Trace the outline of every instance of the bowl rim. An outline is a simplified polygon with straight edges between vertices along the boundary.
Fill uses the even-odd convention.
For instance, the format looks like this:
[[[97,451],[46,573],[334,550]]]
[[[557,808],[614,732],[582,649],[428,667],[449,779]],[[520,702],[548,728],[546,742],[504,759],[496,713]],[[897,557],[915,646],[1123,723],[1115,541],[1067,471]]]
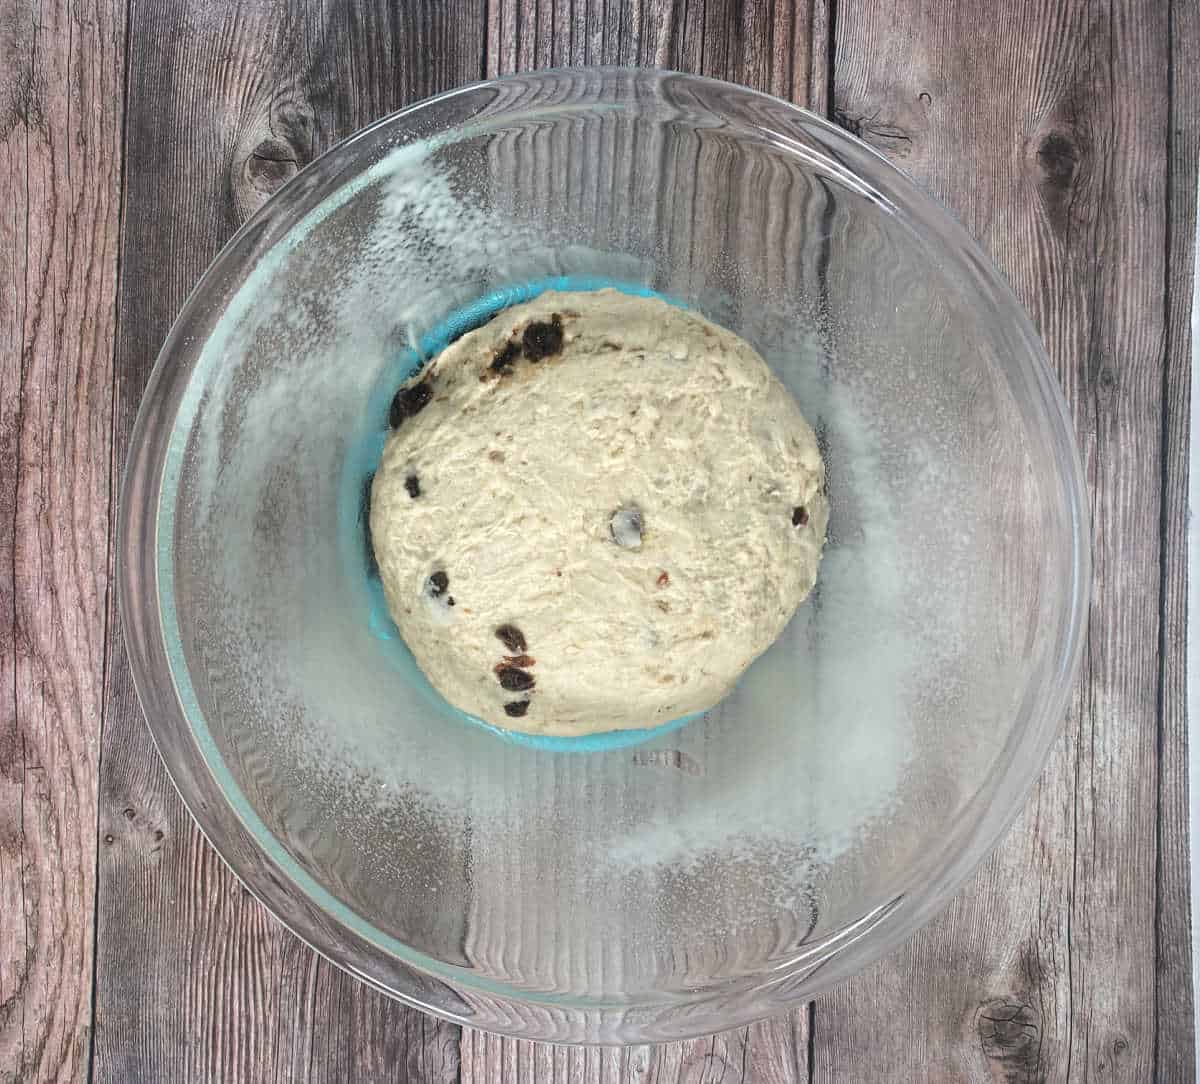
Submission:
[[[1074,686],[1083,644],[1091,581],[1087,498],[1070,416],[1040,339],[1021,304],[982,250],[948,210],[878,152],[822,116],[762,92],[715,79],[660,69],[608,67],[560,68],[508,75],[464,85],[390,113],[339,142],[299,172],[240,227],[194,286],[165,339],[142,397],[128,449],[118,511],[116,566],[121,622],[138,700],[167,773],[193,819],[226,866],[278,921],[326,959],[392,997],[455,1022],[526,1038],[592,1043],[681,1039],[749,1022],[809,998],[893,950],[939,911],[1006,833],[1044,767]],[[676,993],[601,1002],[516,990],[410,949],[389,951],[320,906],[303,882],[315,880],[279,861],[283,848],[263,826],[277,853],[273,854],[213,773],[214,747],[206,749],[194,730],[166,640],[158,558],[164,513],[162,494],[170,434],[195,365],[176,360],[196,330],[226,305],[211,304],[228,280],[232,299],[261,254],[290,237],[314,188],[338,184],[346,151],[409,118],[457,98],[512,84],[608,76],[656,83],[671,80],[760,102],[821,137],[824,164],[875,193],[890,210],[937,222],[938,255],[956,257],[980,296],[991,304],[1014,341],[1014,357],[1046,424],[1045,439],[1053,446],[1071,535],[1069,606],[1060,619],[1051,688],[1006,751],[1007,766],[992,770],[1009,785],[986,797],[989,815],[962,818],[972,826],[948,850],[956,856],[935,874],[813,948],[759,976],[722,981]],[[844,951],[871,930],[879,931],[869,956],[853,958]],[[414,142],[455,135],[462,126],[451,125],[414,137]],[[842,158],[879,172],[866,180]],[[878,181],[902,200],[881,196]]]

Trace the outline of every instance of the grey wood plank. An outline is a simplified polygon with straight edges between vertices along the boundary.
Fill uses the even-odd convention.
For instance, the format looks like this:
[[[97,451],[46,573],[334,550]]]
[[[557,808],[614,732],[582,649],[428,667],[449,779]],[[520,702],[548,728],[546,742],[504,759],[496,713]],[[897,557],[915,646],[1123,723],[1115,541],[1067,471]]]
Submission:
[[[487,0],[486,76],[553,66],[611,64],[659,67],[707,75],[742,83],[823,112],[827,88],[829,0],[625,0]]]
[[[1194,1076],[1195,1059],[1189,909],[1190,861],[1188,781],[1188,729],[1186,692],[1187,565],[1187,511],[1191,378],[1191,319],[1196,221],[1197,166],[1200,161],[1200,127],[1195,118],[1200,98],[1200,6],[1176,3],[1170,6],[1169,40],[1170,105],[1167,136],[1167,310],[1164,386],[1162,525],[1163,535],[1159,750],[1155,1064],[1160,1080],[1189,1080]]]
[[[462,1084],[503,1084],[515,1080],[528,1084],[665,1084],[676,1081],[690,1081],[696,1084],[804,1084],[808,1082],[806,1014],[802,1011],[691,1042],[611,1048],[566,1048],[509,1039],[464,1028],[461,1051]]]
[[[479,77],[483,38],[482,7],[472,0],[394,4],[372,0],[346,5],[190,0],[130,4],[128,110],[114,437],[118,466],[123,462],[136,408],[158,348],[190,287],[235,228],[282,182],[337,139],[410,101]],[[458,1029],[404,1008],[329,965],[278,926],[232,877],[190,821],[157,758],[134,696],[116,621],[110,629],[111,664],[100,780],[100,831],[94,1079],[113,1082],[454,1080],[458,1075]]]
[[[946,914],[891,958],[823,999],[815,1012],[814,1061],[818,1079],[977,1081],[1193,1080],[1187,926],[1185,741],[1182,702],[1187,350],[1181,268],[1191,258],[1191,216],[1177,205],[1195,193],[1195,111],[1171,106],[1170,11],[1161,4],[936,4],[843,0],[837,7],[834,113],[947,201],[996,259],[1040,328],[1071,406],[1091,494],[1096,569],[1084,671],[1062,738],[1036,791],[1003,845]],[[1178,47],[1194,58],[1194,9],[1174,11]],[[903,1041],[895,1041],[896,1012],[905,1005]]]
[[[741,4],[719,0],[674,2],[628,0],[492,0],[488,5],[487,73],[491,76],[549,65],[608,63],[652,65],[705,74],[753,86],[820,110],[825,109],[828,14],[825,3],[755,2]],[[801,1008],[784,1018],[689,1042],[617,1051],[564,1050],[464,1029],[460,1059],[464,1081],[548,1081],[711,1080],[808,1081],[808,1009]],[[677,213],[686,215],[696,196],[697,163],[690,160],[674,163],[673,202]],[[554,208],[570,214],[572,199],[587,200],[569,181],[566,191],[546,196]],[[606,149],[603,144],[583,153],[591,172],[606,176]],[[561,150],[554,161],[573,160],[572,150]],[[638,207],[632,214],[654,213]]]
[[[406,1044],[407,1056],[430,1052],[433,1061],[405,1067],[412,1074],[455,1075],[457,1051],[444,1041],[454,1033],[408,1014],[402,1015],[403,1027],[388,1027],[388,1013],[372,1008],[367,994],[272,926],[256,922],[264,916],[251,900],[236,900],[238,891],[181,814],[140,728],[135,735],[144,741],[140,752],[129,749],[131,728],[138,720],[126,677],[117,666],[107,700],[115,727],[126,726],[113,755],[119,757],[124,749],[123,764],[109,764],[109,742],[105,737],[105,810],[113,816],[105,825],[118,831],[105,831],[105,853],[101,857],[101,952],[109,945],[119,962],[129,953],[134,961],[111,970],[102,955],[101,989],[110,995],[102,1006],[102,1025],[112,1029],[98,1047],[97,1074],[101,1079],[200,1079],[205,1072],[217,1074],[217,1079],[254,1079],[247,1075],[251,1066],[262,1068],[262,1079],[383,1079],[388,1072],[398,1072],[397,1048],[388,1049],[364,1037],[397,1035],[402,1030],[422,1037]],[[338,134],[343,134],[374,116],[372,109],[390,99],[392,106],[410,91],[407,72],[416,65],[403,64],[405,33],[419,36],[428,31],[428,23],[412,24],[416,29],[402,29],[399,24],[408,16],[408,10],[390,16],[375,11],[370,17],[346,18],[346,25],[333,34],[341,43],[332,50],[333,62],[325,48],[331,35],[323,27],[320,33],[307,23],[308,13],[294,25],[267,36],[269,48],[255,37],[266,26],[280,26],[282,7],[262,5],[265,16],[209,6],[196,4],[195,10],[146,11],[134,5],[134,19],[142,18],[141,35],[131,34],[131,45],[147,51],[135,75],[147,83],[140,88],[146,132],[131,127],[131,146],[141,137],[143,176],[130,179],[130,190],[156,201],[156,209],[165,209],[183,219],[167,227],[144,223],[126,227],[126,247],[140,238],[142,278],[125,288],[133,292],[149,284],[155,274],[166,271],[165,300],[129,295],[124,302],[142,316],[124,320],[121,377],[130,387],[123,387],[118,399],[118,439],[127,439],[133,409],[155,349],[187,287],[221,240],[279,180]],[[1071,911],[1068,887],[1052,841],[1061,840],[1070,850],[1077,804],[1073,787],[1064,798],[1039,795],[1036,809],[1024,823],[1026,832],[1045,806],[1049,847],[1025,836],[1027,854],[1020,853],[1006,864],[1001,856],[987,870],[981,879],[992,886],[992,898],[980,912],[961,902],[946,920],[950,930],[950,963],[943,956],[937,980],[927,978],[925,995],[937,994],[933,1003],[944,1007],[954,981],[946,982],[948,968],[953,979],[960,964],[968,975],[984,960],[986,976],[1000,978],[948,1014],[946,1027],[940,1017],[920,1043],[889,1061],[872,1060],[875,1054],[847,1064],[828,1059],[817,1063],[826,1069],[846,1070],[834,1074],[835,1079],[892,1079],[885,1072],[913,1070],[915,1080],[927,1071],[953,1079],[958,1066],[946,1053],[950,1045],[940,1044],[950,1034],[955,1044],[972,1053],[976,1046],[982,1050],[990,1080],[999,1071],[1014,1073],[1014,1079],[1039,1079],[1043,1061],[1030,1058],[1028,1042],[1013,1054],[1006,1036],[1025,1034],[1027,1001],[1010,996],[984,997],[1007,984],[1024,982],[1023,972],[1038,976],[1032,991],[1050,998],[1050,1023],[1038,1020],[1038,1038],[1051,1046],[1060,1041],[1052,1029],[1070,1024],[1071,1000],[1061,992],[1067,980],[1056,971],[1075,961],[1067,952],[1061,917]],[[706,45],[703,29],[722,27],[737,8],[710,0],[710,12],[700,5],[609,4],[607,11],[598,5],[576,5],[576,27],[582,10],[582,31],[572,28],[569,22],[565,46],[555,5],[499,6],[489,11],[487,65],[489,70],[499,70],[501,56],[514,40],[522,59],[540,60],[549,48],[552,62],[611,58],[692,68],[724,75],[737,56],[745,69],[757,73],[743,81],[755,82],[766,72],[767,82],[758,82],[776,92],[800,100],[811,91],[824,90],[824,47],[804,50],[805,64],[789,62],[792,55],[781,51],[780,41],[803,41],[808,14],[793,18],[790,32],[779,33],[781,23],[786,23],[787,11],[775,18],[773,35],[765,33],[755,4],[742,5],[735,25],[741,29],[740,48],[727,37]],[[505,1066],[547,1067],[553,1076],[574,1079],[577,1074],[588,1080],[605,1073],[653,1077],[709,1072],[718,1077],[735,1063],[742,1065],[734,1055],[727,1055],[728,1049],[747,1052],[749,1066],[757,1066],[756,1049],[766,1060],[760,1078],[774,1079],[773,1072],[794,1074],[779,1079],[807,1079],[803,1042],[785,1038],[800,1060],[785,1061],[779,1037],[738,1046],[740,1032],[717,1042],[677,1045],[647,1054],[645,1062],[635,1049],[622,1061],[597,1052],[567,1052],[468,1034],[463,1038],[463,1075],[508,1079],[514,1076]],[[127,921],[115,900],[106,905],[105,883],[116,885],[126,875],[155,906],[149,926],[164,922],[158,911],[169,911],[183,898],[180,890],[204,891],[221,920],[201,936],[199,955],[192,954],[179,919],[166,915],[167,929],[148,930]],[[961,934],[963,927],[972,931],[975,942],[994,941],[995,925],[1021,911],[996,897],[1010,892],[1013,877],[1038,869],[1038,885],[1047,884],[1054,894],[1046,905],[1030,909],[1027,924],[1037,934],[1015,964],[1010,943],[990,948],[982,958],[953,946],[967,941]],[[920,114],[915,112],[912,128],[873,113],[876,103],[866,94],[838,98],[849,123],[864,124],[868,135],[894,154],[920,155],[930,146],[910,134],[919,127]],[[265,62],[273,77],[264,81],[278,91],[266,106],[249,94],[245,100],[225,81],[233,71],[234,82],[249,78],[226,60],[219,68],[211,51],[205,56],[204,34],[221,30],[242,51],[243,64]],[[868,998],[877,1010],[887,1002],[879,996],[889,990],[896,999],[914,996],[906,971],[928,970],[935,944],[945,950],[944,942],[921,938],[906,969],[900,965],[875,983]],[[1167,860],[1167,844],[1177,847],[1183,841],[1178,784],[1172,783],[1165,771],[1154,780],[1157,791],[1173,801],[1173,821],[1164,821],[1159,899],[1166,899],[1166,882],[1179,880],[1176,868]],[[162,143],[179,161],[169,168],[154,160],[154,135],[172,136],[181,116],[203,103],[206,123],[225,139],[212,138],[212,133],[190,133],[193,147],[170,147],[170,138]],[[1048,248],[1068,250],[1072,261],[1085,262],[1088,243],[1108,234],[1093,222],[1083,223],[1084,237],[1064,237],[1061,221],[1042,227]],[[943,190],[954,203],[956,199],[970,226],[986,235],[988,202],[982,197],[973,200],[961,173],[953,176],[958,191]],[[986,146],[986,136],[996,134],[995,122],[960,116],[955,123],[970,128],[968,140],[960,131],[947,138],[936,129],[930,139],[963,147]],[[445,19],[438,34],[427,40],[423,58],[429,69],[423,77],[431,87],[442,77],[438,70],[448,51],[444,44],[429,45],[428,41],[457,42]],[[1121,384],[1136,383],[1133,413],[1145,414],[1145,384],[1153,384],[1139,358],[1132,361],[1133,376],[1121,372]],[[1162,1052],[1174,1048],[1180,1060],[1169,1064],[1190,1066],[1190,1048],[1174,1043],[1173,1025],[1159,1024],[1159,1066],[1167,1072]],[[966,15],[947,33],[939,24],[928,30],[930,43],[966,40],[970,33],[981,34]],[[1175,749],[1182,738],[1182,699],[1171,700],[1163,719],[1172,719],[1162,730],[1163,742],[1173,741]],[[180,987],[188,985],[188,1004],[200,1021],[185,1034],[170,1032],[179,1028]],[[226,957],[212,961],[203,981],[181,974],[192,960],[221,949]],[[168,52],[181,60],[180,86],[175,86],[169,73],[144,69]],[[853,1021],[874,1030],[877,1054],[889,1030],[882,1015],[867,1013]],[[1181,919],[1177,905],[1159,908],[1159,943],[1175,929]],[[839,55],[850,65],[885,62],[868,50],[840,49]],[[184,106],[173,105],[171,117],[150,118],[150,111],[182,89]],[[1030,306],[1041,288],[1030,266],[1024,267],[1023,295]],[[1168,567],[1182,567],[1182,543],[1177,532],[1174,557],[1171,550],[1171,527],[1168,531],[1164,562]],[[1111,670],[1106,676],[1110,687],[1120,662],[1120,651],[1108,646],[1100,662]],[[1023,265],[1018,246],[1011,243],[1005,269],[1018,280]],[[825,1053],[852,1048],[855,1039],[831,1031]],[[170,1041],[191,1042],[204,1050],[188,1060],[179,1052],[165,1049]],[[1180,692],[1180,667],[1163,678],[1165,701]],[[1186,380],[1187,368],[1160,369],[1177,395],[1181,380]],[[1164,623],[1180,620],[1182,600],[1164,600]],[[1097,289],[1099,299],[1113,297],[1112,277],[1097,282],[1097,275],[1086,281]],[[1186,457],[1177,461],[1167,489],[1182,494],[1180,470],[1186,471]],[[1074,756],[1067,750],[1056,761],[1053,771],[1065,776],[1073,770]],[[536,28],[535,38],[500,30],[531,14],[521,25]],[[938,161],[931,154],[923,165],[928,183],[938,184]],[[1183,293],[1175,293],[1173,317],[1176,327],[1187,311]],[[1076,341],[1069,357],[1073,368],[1082,365],[1087,353]],[[910,69],[904,57],[893,57],[890,62],[901,78]],[[1055,314],[1054,298],[1041,297],[1040,314]],[[1097,721],[1079,705],[1072,724],[1078,729],[1081,720]],[[329,73],[353,72],[340,90]],[[229,1002],[220,1018],[215,1007],[218,990]],[[161,995],[164,1010],[156,1017],[150,1012],[154,997]],[[218,160],[229,173],[221,175],[207,151],[219,150]],[[324,1043],[310,1021],[327,1018],[320,1030],[329,1033]],[[973,76],[986,84],[1001,78],[993,71]],[[1111,427],[1118,404],[1109,402],[1104,418]],[[831,1025],[846,1008],[832,999]],[[992,99],[1003,102],[1012,91],[993,88]],[[827,24],[821,8],[810,24],[814,29]],[[959,84],[977,88],[967,79],[972,73],[954,73]],[[1178,434],[1178,418],[1168,418],[1166,432]],[[252,992],[242,1001],[236,1000],[239,986],[247,985]],[[196,176],[180,181],[177,170],[195,169]],[[123,805],[124,794],[138,795],[140,804]],[[171,869],[165,872],[155,867],[165,853]],[[1157,989],[1161,1001],[1166,982],[1160,968]],[[1080,287],[1076,306],[1087,304],[1087,311],[1093,310]],[[882,1065],[886,1075],[871,1077],[869,1069]],[[818,1035],[825,1021],[824,1007],[818,1010]],[[1030,117],[1042,108],[1040,98],[1024,87],[1036,99],[1037,109],[1030,107]],[[1025,219],[1028,236],[1042,237]],[[359,1035],[361,1043],[346,1043],[346,1035]],[[1055,99],[1055,88],[1035,88]],[[1081,171],[1073,165],[1067,188]],[[471,72],[451,78],[451,83],[469,79]],[[1048,951],[1045,964],[1032,949]],[[924,60],[927,68],[937,69],[936,58]],[[1133,1069],[1145,1068],[1145,1062],[1132,1059]],[[341,1036],[342,1047],[334,1046],[331,1035]],[[215,121],[207,113],[228,110]],[[1068,206],[1060,192],[1055,207]],[[1110,478],[1106,492],[1113,492],[1117,482]],[[1182,162],[1185,150],[1181,140],[1177,154]],[[1130,412],[1130,404],[1121,402],[1122,415]],[[375,37],[381,26],[388,28],[381,39]],[[1112,233],[1112,205],[1106,225]],[[985,1040],[977,1025],[983,1024],[989,1037]],[[1113,1072],[1110,1063],[1095,1071]],[[242,1023],[238,1015],[248,1011],[249,1019]],[[1129,1062],[1122,1062],[1117,1069],[1122,1075]],[[343,13],[333,13],[329,18],[335,23]],[[256,44],[263,54],[249,55]],[[1096,148],[1089,148],[1089,158],[1095,160]],[[1172,242],[1172,252],[1186,240]],[[1102,876],[1104,871],[1090,870],[1093,877]],[[423,1035],[424,1027],[433,1028],[429,1037]],[[227,189],[217,182],[229,177]],[[1037,168],[1045,168],[1033,152]],[[612,20],[617,19],[617,31],[611,31]],[[125,324],[132,324],[125,342]],[[237,139],[230,143],[230,136],[236,129]],[[270,982],[280,983],[278,994]],[[1011,29],[1007,38],[1019,38]],[[1027,892],[1018,895],[1029,903]],[[1102,736],[1113,737],[1101,727]]]
[[[0,4],[0,261],[0,644],[0,1082],[81,1080],[86,1072],[90,1041],[98,757],[109,586],[107,549],[111,503],[110,429],[116,296],[124,19],[123,2]]]

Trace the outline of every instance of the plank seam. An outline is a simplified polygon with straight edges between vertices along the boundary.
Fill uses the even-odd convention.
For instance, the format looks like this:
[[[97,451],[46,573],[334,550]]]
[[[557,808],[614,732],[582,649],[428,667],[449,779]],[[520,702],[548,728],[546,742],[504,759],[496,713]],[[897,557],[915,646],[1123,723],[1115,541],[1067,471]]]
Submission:
[[[826,62],[824,102],[820,111],[826,117],[833,117],[835,94],[837,47],[837,0],[827,0],[826,15]],[[815,1084],[816,1043],[816,1001],[810,1001],[807,1008],[806,1064],[807,1084]],[[822,248],[823,265],[818,272],[818,279],[823,294],[822,303],[827,306],[827,281],[826,277],[830,248],[827,228]],[[816,89],[811,78],[813,51],[810,46],[808,108],[814,108],[815,104]],[[817,0],[808,0],[808,25],[810,32],[815,24]],[[793,95],[795,91],[795,47],[791,59],[792,74],[790,80]],[[831,213],[828,192],[825,213]]]
[[[1177,180],[1175,158],[1175,0],[1169,0],[1166,10],[1166,108],[1163,267],[1163,363],[1160,443],[1158,649],[1158,679],[1156,747],[1156,818],[1154,822],[1154,968],[1159,976],[1163,972],[1164,856],[1163,820],[1167,801],[1163,769],[1166,753],[1166,687],[1168,683],[1169,633],[1169,553],[1171,477],[1171,380],[1177,348],[1189,356],[1188,365],[1193,363],[1189,349],[1176,341],[1171,309],[1177,277],[1187,278],[1187,269],[1175,268],[1173,240],[1176,230],[1175,184]],[[1160,1073],[1163,1006],[1159,1005],[1157,980],[1154,984],[1154,1032],[1151,1063],[1156,1080]],[[1188,592],[1183,588],[1184,666],[1187,658]],[[1180,456],[1181,470],[1190,471],[1189,451],[1185,448]],[[1184,707],[1185,733],[1190,744],[1189,721]],[[1182,491],[1186,496],[1189,484],[1185,473]],[[1187,531],[1184,531],[1184,560],[1187,554]],[[1187,444],[1193,441],[1189,425],[1187,431]],[[1190,860],[1192,845],[1186,850]]]
[[[828,0],[827,9],[827,38],[826,45],[827,53],[824,115],[829,118],[834,117],[836,59],[837,55],[837,36],[838,0]],[[810,0],[810,28],[815,18],[815,9],[817,0]]]
[[[488,71],[490,40],[490,0],[480,0],[482,39],[480,69],[480,80],[486,80],[488,76]]]
[[[105,555],[106,583],[104,607],[104,648],[101,667],[100,714],[97,736],[97,763],[96,767],[97,815],[94,849],[94,883],[92,925],[92,958],[86,1079],[89,1084],[95,1080],[96,1019],[99,973],[99,935],[101,803],[103,740],[107,712],[114,615],[112,607],[114,556],[118,519],[120,480],[118,469],[119,452],[117,439],[118,379],[117,351],[120,338],[120,279],[123,267],[124,227],[126,207],[125,171],[131,71],[129,47],[133,0],[126,0],[121,52],[123,68],[120,135],[117,168],[117,245],[113,307],[112,367],[110,395],[108,532]]]
[[[1164,322],[1163,360],[1160,391],[1160,499],[1159,522],[1158,678],[1156,696],[1156,760],[1155,829],[1154,956],[1156,974],[1161,970],[1162,949],[1160,935],[1162,912],[1163,841],[1162,836],[1163,801],[1163,771],[1166,683],[1167,554],[1169,465],[1169,445],[1170,413],[1168,405],[1172,340],[1171,317],[1172,166],[1173,50],[1170,32],[1173,0],[1169,0],[1167,13],[1166,70],[1167,89],[1165,155],[1163,298]],[[1154,1028],[1151,1065],[1154,1076],[1158,1075],[1160,1056],[1160,1017],[1157,981],[1154,985]]]
[[[807,1084],[814,1084],[815,1080],[815,1029],[816,1001],[809,1001],[807,1009],[807,1027],[806,1062]]]

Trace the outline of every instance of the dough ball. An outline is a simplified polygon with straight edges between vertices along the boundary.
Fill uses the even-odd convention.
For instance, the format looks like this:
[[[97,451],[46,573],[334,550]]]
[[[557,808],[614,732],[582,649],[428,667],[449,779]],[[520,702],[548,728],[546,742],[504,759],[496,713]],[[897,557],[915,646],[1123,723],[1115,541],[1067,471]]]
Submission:
[[[387,600],[400,633],[434,686],[455,706],[494,725],[530,733],[568,736],[658,725],[717,704],[756,657],[772,644],[814,585],[827,525],[824,469],[815,437],[793,398],[748,343],[701,317],[664,302],[605,291],[548,294],[505,311],[448,347],[395,397],[393,427],[373,483],[369,526]]]

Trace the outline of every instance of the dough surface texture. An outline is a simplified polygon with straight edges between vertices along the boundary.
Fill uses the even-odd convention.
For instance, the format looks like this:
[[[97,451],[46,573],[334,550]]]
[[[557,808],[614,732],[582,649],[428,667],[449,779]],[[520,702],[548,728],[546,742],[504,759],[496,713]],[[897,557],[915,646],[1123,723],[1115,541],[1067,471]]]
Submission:
[[[816,439],[794,399],[747,342],[696,314],[656,299],[603,291],[546,294],[505,311],[440,352],[395,398],[390,435],[371,488],[370,533],[390,612],[418,664],[436,689],[454,706],[493,725],[534,734],[569,736],[654,726],[716,705],[755,658],[772,644],[814,586],[828,519],[824,469]]]

